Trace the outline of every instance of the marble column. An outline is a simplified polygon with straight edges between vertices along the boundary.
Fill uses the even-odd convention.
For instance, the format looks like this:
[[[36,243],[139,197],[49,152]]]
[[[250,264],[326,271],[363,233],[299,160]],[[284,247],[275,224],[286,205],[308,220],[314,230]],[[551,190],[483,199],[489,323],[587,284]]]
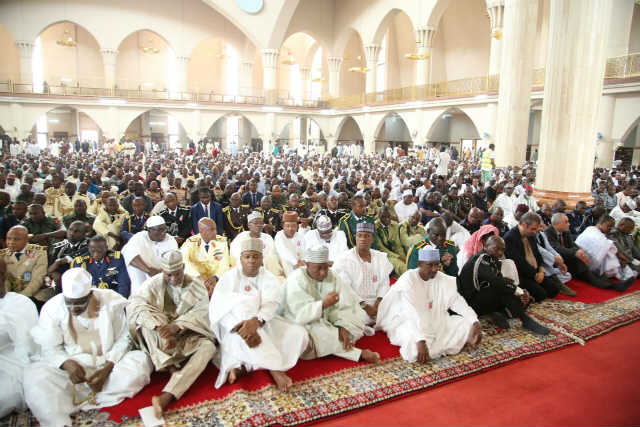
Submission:
[[[106,89],[113,89],[116,84],[116,61],[118,54],[118,49],[101,49],[100,52],[103,58],[104,74],[105,79],[104,84]]]
[[[263,86],[265,99],[265,103],[270,104],[275,104],[277,101],[277,69],[279,54],[279,49],[262,49],[261,54],[262,54],[263,70]]]
[[[366,93],[375,93],[377,90],[377,69],[378,57],[381,49],[379,45],[368,45],[364,47],[366,62],[366,67],[369,69],[366,73]]]
[[[339,97],[340,93],[340,76],[341,66],[343,59],[342,57],[328,57],[327,60],[328,64],[329,76],[329,94],[331,98],[335,98]]]
[[[311,69],[307,67],[301,67],[299,68],[301,83],[301,96],[303,100],[311,99]]]
[[[526,54],[533,51],[535,46],[538,0],[506,0],[504,8],[504,31],[500,72],[500,85],[498,99],[496,129],[495,135],[496,157],[495,162],[498,167],[511,166],[520,166],[525,162],[530,108],[531,83],[533,74],[533,55]]]
[[[430,84],[431,58],[433,39],[435,35],[436,29],[428,26],[418,28],[415,32],[417,51],[418,55],[426,55],[426,59],[418,60],[416,62],[416,85],[419,86]]]
[[[489,15],[491,27],[491,42],[490,49],[489,76],[496,76],[500,74],[502,47],[503,24],[504,10],[504,0],[487,0],[487,11]],[[497,112],[498,106],[497,102],[489,102],[487,105],[487,115],[488,119],[486,133],[488,134],[485,139],[495,143],[497,119]]]
[[[20,58],[20,83],[27,84],[32,82],[33,75],[32,74],[32,56],[34,45],[34,43],[30,41],[17,41],[15,44],[18,49]]]
[[[185,56],[176,56],[177,79],[178,79],[177,83],[174,87],[177,89],[176,98],[180,98],[182,97],[181,93],[188,92],[188,65],[191,57]]]
[[[253,96],[253,61],[246,60],[241,63],[240,67],[239,90],[239,94],[245,96]]]
[[[615,149],[615,143],[612,138],[612,129],[616,100],[615,95],[602,95],[599,105],[596,132],[596,139],[599,132],[601,139],[597,139],[596,146],[596,162],[595,167],[604,168],[612,168]]]
[[[540,200],[564,198],[569,206],[582,199],[589,200],[596,147],[596,126],[603,85],[606,55],[607,36],[612,8],[612,0],[555,0],[550,3],[550,18],[544,93],[544,104],[541,127],[541,142],[536,180],[536,197]]]

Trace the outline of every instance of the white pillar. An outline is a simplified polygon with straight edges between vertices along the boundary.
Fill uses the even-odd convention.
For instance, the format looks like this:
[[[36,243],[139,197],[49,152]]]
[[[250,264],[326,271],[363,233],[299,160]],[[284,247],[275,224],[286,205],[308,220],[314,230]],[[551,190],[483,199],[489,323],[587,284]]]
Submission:
[[[311,99],[310,93],[311,91],[311,69],[307,67],[300,67],[299,69],[301,80],[301,84],[302,86],[301,91],[301,95],[303,100]]]
[[[491,24],[491,41],[490,52],[489,75],[495,75],[500,73],[502,46],[503,25],[504,7],[504,0],[487,0],[487,11],[489,15]]]
[[[185,56],[176,56],[177,80],[178,78],[176,88],[179,93],[175,96],[180,98],[180,93],[184,92],[188,92],[188,65],[191,57]]]
[[[366,73],[366,93],[375,93],[377,90],[377,69],[378,57],[381,49],[379,45],[369,45],[364,47],[365,54],[366,60],[366,66],[368,70]]]
[[[612,129],[616,99],[614,95],[603,95],[600,100],[600,104],[598,110],[596,133],[601,135],[596,144],[597,159],[595,166],[601,168],[611,168],[613,163],[615,144],[612,138]]]
[[[118,54],[118,49],[101,49],[100,52],[103,58],[104,74],[105,79],[104,83],[104,87],[108,89],[113,89],[116,84],[116,62]]]
[[[262,56],[263,70],[263,85],[265,100],[266,104],[273,104],[277,102],[277,67],[279,55],[279,49],[263,49],[261,52]]]
[[[329,76],[329,94],[331,98],[335,98],[339,97],[340,93],[340,74],[341,66],[343,59],[342,57],[327,57],[328,64]]]
[[[533,56],[524,53],[533,51],[535,46],[538,0],[507,0],[505,4],[504,40],[500,71],[500,86],[498,98],[496,133],[496,158],[495,162],[498,167],[511,166],[520,166],[525,162],[529,120],[531,85],[533,70]]]
[[[635,140],[632,157],[632,165],[636,165],[640,164],[640,133],[636,127],[636,129]]]
[[[415,32],[418,54],[427,56],[425,59],[416,61],[416,85],[419,86],[430,84],[431,58],[433,39],[435,35],[436,29],[428,26],[418,28]]]
[[[253,95],[253,68],[254,62],[246,60],[241,63],[240,67],[239,90],[240,95],[249,96]]]
[[[17,41],[15,44],[19,51],[20,61],[20,83],[27,84],[32,82],[32,55],[34,43],[30,41]]]
[[[263,138],[263,152],[269,154],[271,153],[278,137],[276,127],[276,117],[275,113],[270,112],[265,114],[265,118],[264,123],[265,127],[263,133],[262,140]]]
[[[541,127],[541,142],[536,183],[537,198],[541,200],[562,197],[571,205],[578,200],[591,198],[592,169],[594,163],[597,115],[602,92],[606,55],[607,36],[612,8],[612,0],[555,0],[550,3],[550,20],[544,92],[544,104]]]

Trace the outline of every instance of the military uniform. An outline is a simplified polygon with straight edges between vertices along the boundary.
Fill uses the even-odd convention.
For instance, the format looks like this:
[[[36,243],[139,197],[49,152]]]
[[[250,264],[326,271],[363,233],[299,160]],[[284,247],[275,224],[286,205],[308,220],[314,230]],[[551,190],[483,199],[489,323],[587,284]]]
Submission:
[[[92,285],[97,288],[114,290],[127,299],[130,293],[130,279],[127,271],[125,262],[119,251],[108,250],[104,258],[100,261],[96,261],[88,255],[80,256],[74,259],[70,267],[79,267],[88,271],[92,277]]]
[[[444,240],[442,247],[438,247],[440,254],[440,261],[441,265],[440,268],[445,274],[456,277],[458,273],[457,258],[457,249],[454,242],[450,240]],[[433,248],[433,246],[429,241],[428,235],[425,238],[411,247],[407,255],[407,269],[410,270],[418,267],[418,253],[420,249],[427,247]]]
[[[92,215],[87,214],[87,215],[83,217],[79,217],[75,212],[70,214],[63,217],[62,222],[67,229],[70,227],[71,223],[77,221],[81,221],[87,225],[88,229],[92,229],[94,221],[95,221],[96,217]]]
[[[244,231],[248,230],[247,221],[247,217],[251,210],[249,205],[241,205],[235,209],[230,205],[223,208],[224,230],[228,240],[231,241],[239,234]]]
[[[181,206],[177,206],[176,211],[174,216],[167,207],[158,214],[160,216],[164,219],[168,229],[168,234],[186,239],[192,235],[193,227],[191,216],[191,211],[189,207]]]
[[[294,211],[298,213],[298,217],[301,218],[309,218],[311,217],[311,213],[309,208],[304,204],[303,203],[299,203],[297,207],[292,207],[288,205],[289,204],[283,206],[283,213],[289,211]]]
[[[135,234],[143,230],[149,215],[145,214],[141,216],[134,215],[130,215],[122,222],[119,235],[125,243]]]
[[[275,197],[272,196],[272,204],[273,208],[280,210],[283,210],[284,205],[287,205],[287,200],[286,198],[282,193],[279,199]]]
[[[113,215],[110,215],[103,209],[94,221],[93,227],[96,233],[104,236],[107,240],[108,249],[113,249],[118,242],[116,239],[108,235],[109,232],[114,234],[119,235],[122,224],[128,215],[125,211],[121,210],[117,213]]]
[[[54,295],[54,289],[45,285],[44,281],[47,271],[47,256],[46,247],[33,244],[27,244],[20,255],[11,252],[8,248],[0,250],[0,258],[5,262],[6,266],[5,288],[7,292],[16,292],[31,298],[39,309],[45,302]]]
[[[253,210],[259,212],[262,214],[265,227],[265,233],[270,234],[273,238],[276,233],[282,229],[282,211],[272,208],[267,212],[263,212],[263,208],[259,207]],[[270,225],[272,227],[267,227]]]
[[[193,277],[202,277],[207,279],[215,276],[219,278],[230,268],[230,261],[229,250],[226,237],[222,236],[216,236],[216,239],[209,242],[208,247],[204,242],[199,234],[187,239],[180,249],[183,254],[183,258],[185,263],[185,273]]]
[[[88,244],[88,240],[86,238],[74,245],[67,239],[57,243],[50,247],[48,253],[48,261],[49,265],[53,264],[58,259],[68,256],[74,259],[80,256],[89,255]],[[57,270],[62,274],[67,268]]]
[[[386,253],[390,262],[394,267],[395,274],[399,276],[406,272],[406,252],[400,240],[399,225],[397,222],[391,222],[388,226],[384,226],[381,221],[375,221],[375,233],[378,244],[378,250]]]
[[[337,227],[339,220],[349,212],[344,209],[337,209],[334,211],[332,211],[327,208],[323,208],[318,211],[314,217],[313,228],[316,228],[315,224],[318,218],[323,215],[327,216],[330,218],[333,228]]]
[[[73,206],[69,197],[63,191],[62,187],[57,189],[51,187],[44,191],[46,197],[46,201],[43,207],[46,215],[61,219],[65,215],[73,211]]]
[[[411,226],[408,221],[404,221],[399,224],[399,235],[401,244],[404,248],[405,252],[409,250],[412,246],[422,240],[425,236],[426,232],[423,226],[419,223],[415,226]]]
[[[32,218],[26,218],[22,223],[28,230],[29,234],[36,235],[49,233],[54,232],[60,230],[61,224],[59,219],[46,216],[42,221],[38,223],[34,222]],[[51,238],[47,240],[49,246],[61,240],[56,238]]]
[[[372,224],[376,224],[374,218],[366,215],[356,219],[355,215],[352,210],[350,213],[348,213],[341,218],[338,223],[338,228],[344,232],[347,238],[347,244],[349,248],[353,248],[355,246],[356,228],[358,223],[363,222],[367,222]],[[373,249],[377,249],[377,239],[374,233],[374,242],[372,246]]]

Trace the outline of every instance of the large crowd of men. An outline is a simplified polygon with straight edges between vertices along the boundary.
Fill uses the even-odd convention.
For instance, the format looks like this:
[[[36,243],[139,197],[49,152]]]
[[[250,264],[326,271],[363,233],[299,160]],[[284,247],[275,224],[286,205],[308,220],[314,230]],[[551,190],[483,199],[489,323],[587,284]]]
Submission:
[[[534,198],[535,164],[497,169],[492,144],[476,156],[435,145],[410,153],[395,149],[370,157],[355,149],[330,150],[322,155],[290,151],[226,153],[194,144],[184,151],[146,152],[128,141],[125,149],[66,150],[5,152],[0,174],[0,415],[28,407],[44,426],[71,425],[70,414],[78,410],[110,406],[138,393],[149,382],[152,371],[170,371],[170,381],[150,402],[159,418],[171,402],[180,399],[211,362],[219,368],[219,375],[210,382],[218,388],[256,370],[266,369],[282,393],[293,385],[286,373],[300,360],[333,355],[355,361],[380,362],[376,349],[357,346],[360,337],[383,330],[406,361],[419,363],[479,346],[483,334],[477,317],[487,315],[498,328],[521,327],[544,336],[550,330],[527,314],[528,307],[558,294],[577,295],[567,284],[574,277],[602,289],[627,290],[640,271],[640,251],[636,239],[640,218],[636,169],[594,170],[591,197],[569,210],[564,200],[541,204]]]

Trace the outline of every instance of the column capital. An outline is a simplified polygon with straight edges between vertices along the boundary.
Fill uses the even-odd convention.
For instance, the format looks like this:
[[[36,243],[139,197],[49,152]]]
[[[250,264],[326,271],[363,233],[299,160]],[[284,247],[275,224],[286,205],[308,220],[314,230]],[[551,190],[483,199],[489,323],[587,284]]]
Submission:
[[[189,65],[188,64],[191,58],[188,56],[176,56],[176,58],[175,58],[178,65],[183,66]]]
[[[301,80],[309,80],[311,76],[311,69],[308,67],[300,67],[299,70],[301,78]]]
[[[15,42],[15,46],[17,47],[19,51],[20,57],[25,58],[30,58],[32,57],[32,53],[34,46],[34,42],[22,40],[20,40]]]
[[[504,11],[504,0],[487,0],[487,11],[489,15],[491,26],[491,36],[498,39],[502,38],[502,34]]]
[[[107,65],[111,65],[115,64],[119,51],[117,49],[105,48],[104,49],[100,49],[100,52],[102,56],[104,64]]]
[[[415,30],[416,44],[418,48],[431,48],[432,46],[434,37],[436,32],[436,28],[429,26],[425,26],[423,27],[419,27]]]
[[[341,57],[328,57],[327,60],[329,72],[339,72],[343,58]]]
[[[367,62],[377,62],[381,47],[380,45],[371,44],[371,45],[364,46],[365,55],[367,60]]]
[[[269,48],[267,49],[262,49],[261,52],[263,63],[263,68],[277,68],[277,63],[279,56],[279,49],[274,49]]]

